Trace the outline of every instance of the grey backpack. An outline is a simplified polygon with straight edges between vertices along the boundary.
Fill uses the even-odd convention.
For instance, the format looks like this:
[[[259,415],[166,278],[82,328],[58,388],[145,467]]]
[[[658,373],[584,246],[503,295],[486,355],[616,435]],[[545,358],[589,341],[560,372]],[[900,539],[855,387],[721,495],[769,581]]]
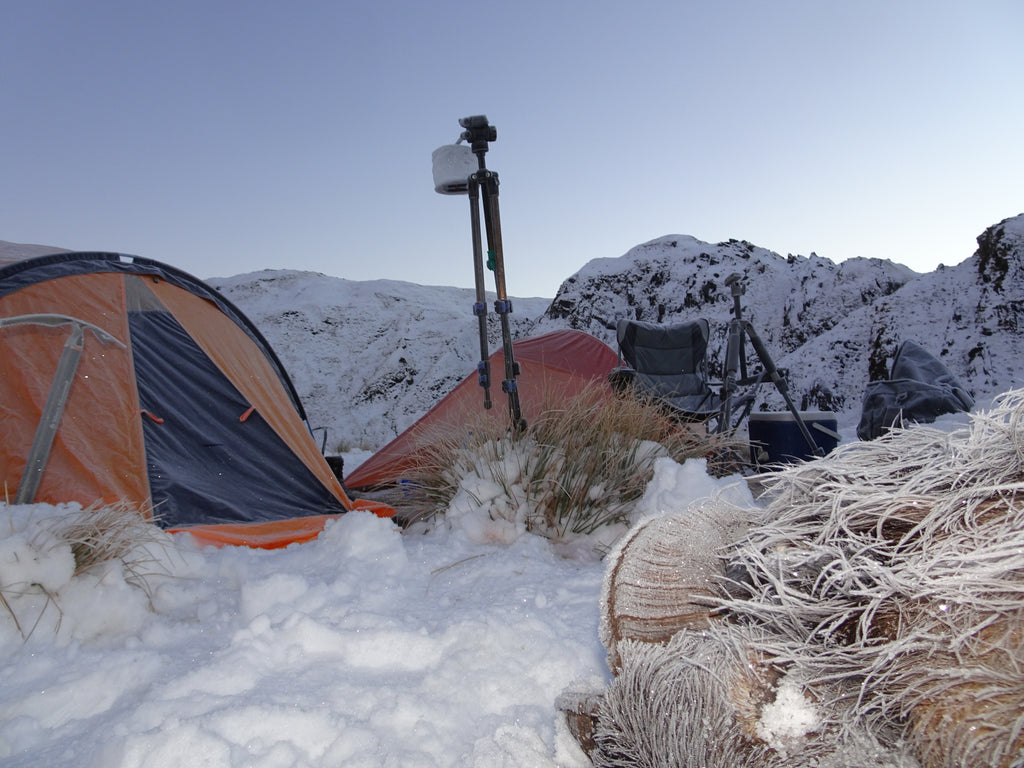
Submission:
[[[894,424],[909,423],[931,423],[940,415],[971,410],[975,401],[955,376],[936,358],[914,341],[906,340],[898,349],[892,365],[890,379],[872,382],[866,386],[857,434],[861,440],[871,440],[887,432]]]

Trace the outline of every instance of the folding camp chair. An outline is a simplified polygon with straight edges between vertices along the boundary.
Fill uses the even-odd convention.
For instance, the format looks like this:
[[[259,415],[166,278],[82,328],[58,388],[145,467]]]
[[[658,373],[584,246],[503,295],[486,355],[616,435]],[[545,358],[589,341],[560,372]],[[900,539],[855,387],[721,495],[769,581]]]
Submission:
[[[632,391],[643,396],[648,396],[668,406],[674,416],[685,421],[705,421],[719,415],[720,400],[708,383],[706,357],[709,335],[709,321],[702,319],[671,325],[664,325],[621,319],[616,327],[620,358],[625,363],[609,373],[609,381],[616,392]]]

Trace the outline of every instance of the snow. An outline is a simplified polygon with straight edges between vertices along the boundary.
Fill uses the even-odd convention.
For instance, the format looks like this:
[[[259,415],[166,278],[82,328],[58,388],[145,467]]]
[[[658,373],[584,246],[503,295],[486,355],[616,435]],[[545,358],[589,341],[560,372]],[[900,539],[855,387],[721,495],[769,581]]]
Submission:
[[[801,685],[785,677],[779,685],[774,701],[765,706],[756,726],[757,734],[770,746],[785,755],[788,746],[819,727],[820,717],[813,703],[805,698]]]
[[[402,531],[389,521],[355,511],[329,524],[317,540],[278,551],[198,548],[190,537],[155,531],[137,554],[135,573],[114,561],[73,576],[73,557],[56,524],[77,508],[0,504],[0,671],[0,762],[5,766],[91,766],[113,768],[180,766],[589,766],[556,712],[555,699],[569,687],[601,687],[610,676],[598,633],[603,562],[592,553],[611,544],[598,538],[563,547],[525,531],[515,515],[494,514],[498,499],[479,478],[467,477],[447,520]],[[275,271],[210,281],[253,318],[286,364],[315,426],[327,426],[349,470],[418,417],[476,366],[472,292],[383,281],[360,283],[297,272]],[[979,303],[987,288],[969,281],[964,267],[917,278],[899,266],[864,260],[843,265],[849,279],[902,282],[910,319],[902,325],[924,335],[942,303]],[[660,459],[635,518],[682,511],[692,502],[715,496],[749,506],[749,490],[735,478],[711,479],[702,462]],[[651,260],[680,284],[697,255],[749,259],[747,243],[708,245],[677,236],[641,245],[626,257],[595,260],[573,280],[623,284],[620,273]],[[812,306],[817,315],[845,318],[805,346],[782,347],[799,381],[814,381],[832,370],[844,338],[866,345],[873,315],[890,305],[864,288],[868,307]],[[986,336],[989,352],[962,374],[986,397],[1019,381],[1017,333]],[[814,726],[814,712],[796,691],[782,689],[759,727],[780,745]],[[796,277],[766,278],[751,289],[750,306],[766,305],[768,295],[790,296],[794,279],[820,285],[831,279],[823,259],[794,259]],[[545,331],[557,324],[545,299],[516,299],[516,334]],[[961,359],[959,348],[977,340],[966,326],[946,329],[944,345]],[[1024,240],[1024,216],[1005,223],[1007,235]],[[840,413],[840,433],[849,441],[854,417]],[[598,314],[611,298],[592,300]],[[683,304],[683,290],[665,300]]]
[[[471,290],[441,286],[423,286],[391,280],[353,281],[313,273],[282,270],[264,271],[209,281],[256,324],[282,361],[306,409],[312,426],[326,429],[328,452],[346,452],[354,448],[378,449],[405,430],[466,376],[475,372],[479,356],[478,325],[472,311],[476,294]],[[528,334],[536,317],[548,306],[550,299],[515,298],[510,321],[516,337]],[[488,312],[490,349],[501,345],[497,314]]]
[[[403,532],[392,523],[367,513],[351,513],[330,524],[317,540],[278,551],[196,548],[190,537],[154,531],[155,541],[147,544],[146,592],[128,584],[123,570],[115,564],[72,577],[70,549],[53,532],[53,522],[77,510],[43,505],[0,505],[0,567],[6,596],[28,639],[24,639],[0,605],[0,762],[6,766],[262,766],[583,766],[588,764],[557,715],[554,701],[571,684],[606,682],[609,674],[597,632],[603,563],[594,556],[563,556],[549,540],[494,522],[488,535],[486,501],[465,511],[477,524],[439,524]],[[735,479],[712,480],[697,461],[680,465],[663,458],[636,515],[667,513],[707,494],[736,493]]]

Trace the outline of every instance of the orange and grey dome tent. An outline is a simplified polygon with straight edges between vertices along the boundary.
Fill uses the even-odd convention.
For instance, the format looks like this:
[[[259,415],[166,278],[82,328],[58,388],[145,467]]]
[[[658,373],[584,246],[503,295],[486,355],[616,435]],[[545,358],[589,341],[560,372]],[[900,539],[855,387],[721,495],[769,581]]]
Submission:
[[[607,395],[611,397],[611,389],[607,382],[608,373],[618,364],[618,354],[603,342],[581,331],[565,329],[512,342],[514,358],[521,368],[517,383],[521,397],[522,414],[528,423],[544,409],[551,408],[594,386],[607,388]],[[464,379],[426,414],[346,476],[345,483],[349,489],[366,489],[393,485],[409,478],[411,472],[420,462],[429,445],[440,439],[449,439],[472,428],[481,417],[509,423],[509,414],[500,393],[495,393],[493,407],[485,412],[477,372]],[[500,348],[489,356],[490,371],[504,371],[504,352]]]
[[[394,511],[378,503],[350,500],[318,448],[293,385],[269,344],[242,312],[211,287],[184,272],[155,261],[118,254],[61,252],[0,264],[0,473],[6,500],[18,503],[131,503],[165,529],[186,530],[207,543],[276,547],[315,537],[329,518],[360,507],[385,516]]]

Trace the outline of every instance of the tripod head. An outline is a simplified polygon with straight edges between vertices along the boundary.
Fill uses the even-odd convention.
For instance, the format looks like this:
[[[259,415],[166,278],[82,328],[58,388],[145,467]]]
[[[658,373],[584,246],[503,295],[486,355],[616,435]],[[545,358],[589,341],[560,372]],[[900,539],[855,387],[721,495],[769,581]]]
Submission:
[[[486,115],[477,115],[459,119],[459,125],[465,129],[460,136],[460,140],[464,140],[469,142],[473,153],[483,162],[483,154],[487,152],[489,142],[497,141],[496,127],[489,124]]]
[[[742,320],[742,308],[740,298],[745,292],[745,284],[743,277],[740,273],[733,273],[725,278],[724,284],[730,288],[733,299],[733,313],[737,321]]]
[[[739,273],[733,273],[725,278],[724,283],[725,286],[730,288],[733,297],[737,297],[742,296],[745,292],[745,284],[742,275]]]

